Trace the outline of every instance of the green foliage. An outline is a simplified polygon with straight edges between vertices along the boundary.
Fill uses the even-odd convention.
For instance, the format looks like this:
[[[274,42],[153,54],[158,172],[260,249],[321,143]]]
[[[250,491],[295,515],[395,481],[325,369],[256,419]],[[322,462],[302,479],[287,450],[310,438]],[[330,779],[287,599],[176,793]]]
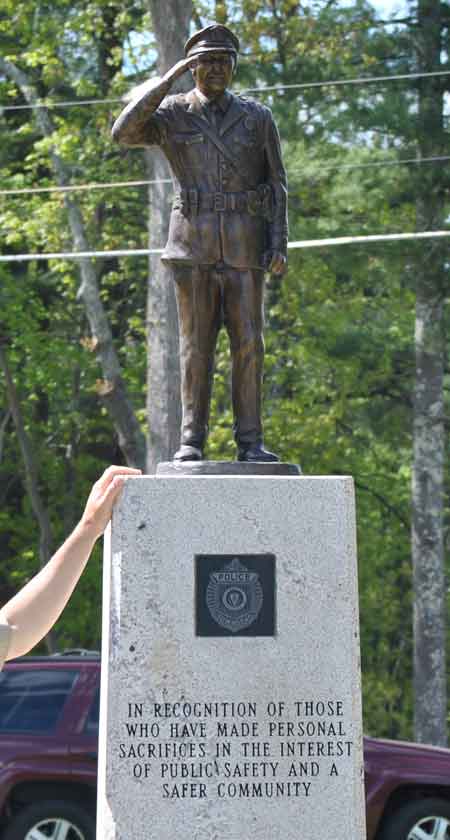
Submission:
[[[78,519],[91,484],[109,462],[123,462],[113,430],[98,395],[98,381],[101,377],[83,306],[76,298],[80,281],[78,265],[70,260],[13,264],[2,268],[0,291],[0,334],[19,393],[26,426],[40,474],[40,489],[51,516],[55,545],[61,543]],[[109,2],[73,3],[60,0],[54,4],[24,2],[0,13],[0,51],[28,75],[40,98],[54,102],[102,96],[116,98],[120,86],[123,48],[131,28],[139,27],[145,15],[134,4]],[[54,129],[51,138],[43,138],[30,110],[5,110],[0,119],[3,141],[0,156],[1,188],[48,187],[56,183],[50,154],[57,152],[71,172],[73,183],[106,182],[142,178],[142,163],[129,160],[110,142],[111,106],[56,108],[49,111]],[[142,247],[145,243],[146,194],[144,189],[85,191],[68,195],[56,192],[0,198],[3,253],[74,250],[66,213],[67,201],[77,201],[93,248]],[[146,268],[145,261],[96,261],[96,271],[126,380],[138,409],[144,409],[145,356],[144,314],[145,310]],[[32,576],[38,566],[38,530],[26,492],[22,460],[11,418],[7,422],[0,464],[0,493],[3,504],[0,519],[1,597],[5,598]],[[98,549],[56,631],[60,646],[100,646],[100,553]],[[24,105],[22,94],[12,81],[0,78],[0,102],[10,105]],[[0,422],[7,412],[6,394],[0,381]]]

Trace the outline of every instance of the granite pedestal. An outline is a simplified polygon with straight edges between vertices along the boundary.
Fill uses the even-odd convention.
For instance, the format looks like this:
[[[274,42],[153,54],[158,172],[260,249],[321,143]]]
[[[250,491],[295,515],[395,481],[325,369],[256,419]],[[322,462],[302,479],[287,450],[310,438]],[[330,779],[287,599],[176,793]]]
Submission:
[[[340,477],[183,476],[142,477],[127,483],[114,516],[105,553],[98,827],[98,840],[329,840],[361,840],[365,839],[354,503],[352,479]]]

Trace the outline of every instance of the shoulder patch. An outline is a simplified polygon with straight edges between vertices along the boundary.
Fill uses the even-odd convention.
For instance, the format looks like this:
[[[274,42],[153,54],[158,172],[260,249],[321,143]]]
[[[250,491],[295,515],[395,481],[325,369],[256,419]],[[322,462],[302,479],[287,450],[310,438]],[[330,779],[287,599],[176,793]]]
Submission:
[[[260,102],[254,99],[249,97],[245,97],[240,95],[239,98],[242,102],[242,104],[249,112],[258,117],[263,117],[265,114],[270,113],[270,109],[268,108]]]

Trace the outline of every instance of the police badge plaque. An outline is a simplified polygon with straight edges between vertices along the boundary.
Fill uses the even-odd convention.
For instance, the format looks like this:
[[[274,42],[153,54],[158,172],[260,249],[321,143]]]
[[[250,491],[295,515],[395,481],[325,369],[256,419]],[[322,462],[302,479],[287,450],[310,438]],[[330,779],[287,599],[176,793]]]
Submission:
[[[255,555],[195,555],[196,587],[196,636],[273,636],[275,632],[275,556],[267,554]]]

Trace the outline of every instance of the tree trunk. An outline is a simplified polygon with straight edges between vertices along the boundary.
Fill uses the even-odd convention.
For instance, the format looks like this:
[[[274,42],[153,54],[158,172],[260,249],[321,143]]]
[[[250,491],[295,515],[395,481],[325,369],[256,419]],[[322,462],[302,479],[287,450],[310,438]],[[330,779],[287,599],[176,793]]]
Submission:
[[[150,255],[149,260],[147,311],[147,410],[148,426],[147,471],[154,474],[158,462],[170,460],[179,444],[181,416],[180,399],[180,383],[178,322],[174,290],[170,269],[161,262],[159,255]],[[166,242],[170,212],[170,184],[150,184],[149,191],[149,247],[162,247]],[[146,166],[149,180],[166,179],[169,175],[167,163],[159,150],[145,151]]]
[[[39,486],[39,475],[33,452],[33,445],[26,431],[19,398],[11,373],[4,348],[0,346],[0,369],[4,373],[9,410],[12,416],[22,456],[25,474],[25,482],[32,509],[39,527],[39,554],[40,568],[46,565],[52,554],[53,543],[50,520],[48,511],[43,501]],[[49,653],[53,653],[55,649],[55,640],[51,630],[44,639]]]
[[[0,466],[2,461],[3,455],[4,445],[6,432],[9,421],[11,418],[11,413],[9,407],[5,413],[5,414],[0,423]]]
[[[156,255],[149,258],[148,295],[147,299],[148,385],[147,392],[148,446],[147,471],[154,472],[158,462],[170,459],[178,445],[181,419],[179,354],[178,345],[178,323],[174,290],[169,270]],[[189,25],[192,12],[192,0],[169,0],[163,7],[158,0],[149,0],[149,6],[159,51],[158,58],[158,71],[161,76],[184,55],[183,48],[189,34]],[[170,187],[166,184],[154,184],[149,187],[149,233],[150,247],[164,247],[167,238],[170,212]],[[149,179],[166,179],[170,176],[167,164],[159,149],[145,152],[145,159]],[[183,76],[177,90],[190,88],[189,80]]]
[[[79,260],[81,276],[81,283],[78,296],[83,301],[93,338],[92,346],[96,353],[102,369],[103,379],[99,384],[97,390],[111,417],[118,437],[118,441],[128,464],[144,469],[146,458],[146,443],[127,393],[119,361],[113,344],[111,330],[108,317],[101,301],[96,273],[93,263],[88,257]],[[65,192],[64,199],[75,251],[90,251],[89,244],[80,208],[72,196]],[[35,105],[38,100],[37,94],[27,75],[13,64],[0,58],[0,68],[19,88],[29,104]],[[71,173],[69,168],[53,149],[50,156],[57,183],[61,186],[67,186],[71,179]],[[46,108],[35,108],[35,118],[42,136],[50,138],[53,133],[53,126]]]
[[[414,448],[412,483],[412,546],[414,597],[414,659],[415,737],[417,741],[445,746],[447,742],[446,723],[447,712],[445,644],[446,587],[443,564],[444,422],[443,376],[444,372],[444,289],[445,263],[442,245],[435,243],[424,248],[422,261],[417,262],[415,338],[416,365],[413,426]],[[432,77],[420,80],[418,130],[419,154],[424,157],[444,154],[443,92],[441,79]],[[420,71],[430,72],[440,70],[441,38],[440,0],[419,0],[416,44]],[[438,229],[443,225],[444,217],[443,189],[439,167],[430,167],[422,172],[418,187],[417,218],[419,230]]]

